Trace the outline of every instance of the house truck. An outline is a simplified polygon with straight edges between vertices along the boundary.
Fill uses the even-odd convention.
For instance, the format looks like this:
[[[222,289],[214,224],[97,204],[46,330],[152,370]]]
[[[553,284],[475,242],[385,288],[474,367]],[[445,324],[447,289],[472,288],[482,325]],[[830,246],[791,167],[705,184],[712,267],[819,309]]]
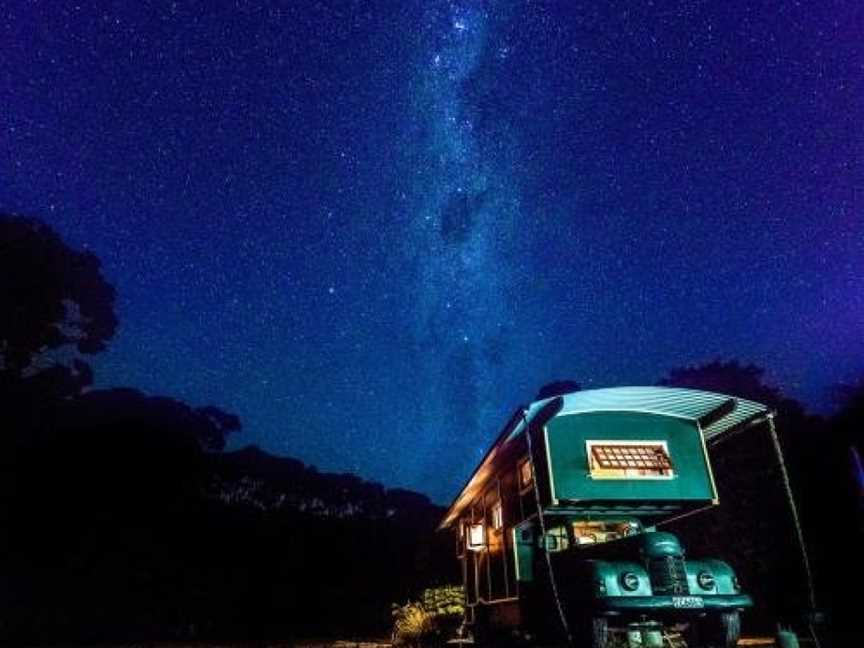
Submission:
[[[771,416],[767,408],[759,403],[710,392],[668,387],[622,387],[575,392],[535,402],[513,414],[444,516],[439,528],[454,531],[466,596],[465,624],[478,644],[500,644],[504,639],[551,640],[569,637],[579,647],[606,648],[613,630],[639,634],[649,646],[664,626],[677,625],[688,639],[688,646],[734,647],[740,635],[740,615],[754,603],[742,589],[732,567],[719,558],[689,557],[676,535],[656,526],[720,504],[707,448],[710,441],[746,428]]]

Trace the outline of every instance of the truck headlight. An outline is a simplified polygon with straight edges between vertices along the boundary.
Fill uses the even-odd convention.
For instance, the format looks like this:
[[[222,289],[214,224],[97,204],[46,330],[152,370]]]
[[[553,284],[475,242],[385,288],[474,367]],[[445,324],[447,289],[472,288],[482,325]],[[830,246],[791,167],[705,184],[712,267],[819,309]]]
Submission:
[[[714,589],[715,585],[715,580],[714,576],[710,572],[703,571],[698,574],[697,578],[697,582],[700,587],[705,590],[710,590]]]
[[[635,573],[631,572],[625,572],[620,575],[619,581],[621,585],[624,590],[631,591],[636,591],[639,586],[639,578]]]

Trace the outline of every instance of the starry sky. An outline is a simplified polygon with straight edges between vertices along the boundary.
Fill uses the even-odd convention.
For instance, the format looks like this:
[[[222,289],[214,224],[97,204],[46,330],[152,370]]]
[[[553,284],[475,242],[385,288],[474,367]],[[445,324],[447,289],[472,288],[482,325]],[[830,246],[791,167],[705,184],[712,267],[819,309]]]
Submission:
[[[864,4],[857,0],[812,3],[674,2],[605,3],[504,1],[135,2],[61,3],[34,0],[6,4],[0,12],[0,210],[42,218],[74,246],[95,251],[119,294],[120,329],[108,351],[93,360],[98,387],[127,386],[236,412],[245,425],[234,445],[251,443],[319,466],[425,492],[441,503],[453,497],[510,413],[549,380],[576,379],[586,387],[654,383],[671,368],[724,357],[764,366],[768,380],[817,411],[829,408],[832,385],[864,373]]]

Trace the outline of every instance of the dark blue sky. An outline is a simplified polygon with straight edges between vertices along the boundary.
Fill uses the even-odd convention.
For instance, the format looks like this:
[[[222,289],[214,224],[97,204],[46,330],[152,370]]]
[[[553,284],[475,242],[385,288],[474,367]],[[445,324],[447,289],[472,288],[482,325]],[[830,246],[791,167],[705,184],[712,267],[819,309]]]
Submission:
[[[864,372],[864,4],[856,0],[752,7],[740,2],[553,3],[531,2],[335,2],[203,2],[9,3],[0,16],[4,54],[0,59],[0,209],[43,218],[74,245],[95,251],[119,293],[120,330],[108,351],[94,361],[99,386],[126,385],[236,412],[245,424],[241,439],[319,466],[418,489],[444,502],[454,494],[511,410],[551,379],[574,378],[589,386],[653,383],[672,367],[731,357],[766,367],[768,379],[816,410],[828,406],[831,385]]]

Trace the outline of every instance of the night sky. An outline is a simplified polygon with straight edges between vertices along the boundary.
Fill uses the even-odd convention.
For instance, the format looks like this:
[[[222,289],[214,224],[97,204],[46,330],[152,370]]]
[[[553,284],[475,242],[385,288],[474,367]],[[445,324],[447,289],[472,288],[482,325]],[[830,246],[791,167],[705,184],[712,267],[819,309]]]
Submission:
[[[452,497],[512,410],[550,380],[570,378],[591,386],[654,383],[672,367],[730,358],[765,366],[768,380],[817,411],[830,407],[831,387],[864,371],[864,2],[780,2],[757,9],[738,2],[543,3],[539,2],[237,2],[8,2],[0,12],[0,210],[43,218],[74,246],[94,250],[119,294],[120,330],[107,352],[93,359],[98,387],[127,386],[236,412],[245,425],[234,446],[251,443],[316,465],[422,491],[443,503]]]

